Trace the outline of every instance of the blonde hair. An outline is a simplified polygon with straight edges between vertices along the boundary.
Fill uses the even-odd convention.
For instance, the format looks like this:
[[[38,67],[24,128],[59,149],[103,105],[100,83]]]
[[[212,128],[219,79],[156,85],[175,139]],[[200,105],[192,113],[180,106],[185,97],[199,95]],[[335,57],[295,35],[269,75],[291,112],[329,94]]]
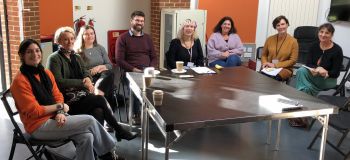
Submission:
[[[182,41],[183,41],[184,27],[187,25],[193,25],[194,27],[194,31],[192,36],[191,37],[192,40],[198,39],[198,35],[196,30],[197,26],[197,25],[196,21],[190,19],[186,19],[181,25],[181,27],[178,32],[177,34],[177,38],[181,40]]]
[[[76,40],[74,44],[73,50],[81,56],[84,60],[89,60],[86,57],[84,52],[85,48],[85,42],[83,38],[84,33],[89,29],[92,29],[95,35],[95,39],[93,43],[94,48],[98,44],[97,42],[96,33],[94,27],[90,26],[91,25],[87,25],[82,27],[81,27],[79,32],[76,38]]]
[[[54,37],[54,43],[58,44],[59,40],[61,39],[62,33],[67,32],[72,33],[74,36],[75,38],[75,32],[73,28],[66,26],[65,27],[61,27],[56,30]]]

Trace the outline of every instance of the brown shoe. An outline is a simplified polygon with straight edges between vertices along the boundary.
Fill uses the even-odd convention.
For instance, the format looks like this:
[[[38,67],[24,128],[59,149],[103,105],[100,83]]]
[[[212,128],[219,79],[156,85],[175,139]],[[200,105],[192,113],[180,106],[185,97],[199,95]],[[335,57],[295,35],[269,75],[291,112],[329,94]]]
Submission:
[[[293,119],[288,119],[289,123],[290,126],[295,127],[304,128],[308,128],[308,120],[305,118],[291,118]]]

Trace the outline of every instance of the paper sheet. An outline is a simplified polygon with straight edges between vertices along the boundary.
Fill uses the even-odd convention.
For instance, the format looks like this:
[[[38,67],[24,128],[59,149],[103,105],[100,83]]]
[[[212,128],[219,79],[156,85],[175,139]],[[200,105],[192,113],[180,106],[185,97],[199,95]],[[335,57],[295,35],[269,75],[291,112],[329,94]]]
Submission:
[[[275,76],[284,68],[263,68],[261,71],[266,74],[271,76]]]
[[[212,70],[207,67],[195,67],[190,69],[192,69],[192,70],[199,74],[211,74],[216,73],[216,72]]]
[[[303,65],[301,66],[310,70],[313,70],[314,68],[309,67],[305,65]]]

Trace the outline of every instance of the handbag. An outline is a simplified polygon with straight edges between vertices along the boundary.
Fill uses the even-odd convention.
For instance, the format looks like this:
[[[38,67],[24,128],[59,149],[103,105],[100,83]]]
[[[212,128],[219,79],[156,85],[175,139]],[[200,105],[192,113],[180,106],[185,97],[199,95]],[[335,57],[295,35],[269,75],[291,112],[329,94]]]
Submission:
[[[64,95],[64,99],[67,104],[70,104],[74,102],[78,101],[83,98],[89,94],[90,93],[83,89],[78,90],[76,89],[69,89],[65,91]]]

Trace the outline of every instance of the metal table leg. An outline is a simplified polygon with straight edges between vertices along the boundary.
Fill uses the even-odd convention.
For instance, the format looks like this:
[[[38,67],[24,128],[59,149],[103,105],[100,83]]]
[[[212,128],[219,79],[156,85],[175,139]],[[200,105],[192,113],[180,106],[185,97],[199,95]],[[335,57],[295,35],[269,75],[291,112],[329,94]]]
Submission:
[[[319,160],[323,160],[324,158],[324,154],[326,145],[326,141],[328,128],[329,115],[325,115],[319,118],[321,119],[320,121],[323,126],[321,141],[320,147]]]
[[[131,86],[128,87],[130,88],[129,95],[129,110],[128,114],[129,120],[129,126],[130,126],[129,128],[131,132],[132,130],[132,119],[134,100],[133,92],[131,88]]]
[[[275,146],[275,150],[278,151],[279,149],[280,139],[281,125],[281,120],[278,120],[277,132]]]
[[[146,123],[145,128],[145,149],[146,153],[145,151],[145,156],[146,160],[148,159],[148,150],[149,134],[149,118],[148,109],[146,105],[145,106],[145,125]]]
[[[272,124],[272,120],[269,120],[268,123],[267,137],[267,141],[266,142],[268,145],[271,144],[271,132]]]
[[[145,110],[145,105],[143,102],[141,112],[141,146],[142,160],[144,160],[146,158],[145,155],[145,149],[146,147],[145,148],[146,143],[145,142],[145,125],[146,127],[145,116],[146,118],[145,114],[147,114]]]
[[[165,142],[165,160],[169,160],[169,152],[170,138],[170,133],[168,132],[166,133]]]

